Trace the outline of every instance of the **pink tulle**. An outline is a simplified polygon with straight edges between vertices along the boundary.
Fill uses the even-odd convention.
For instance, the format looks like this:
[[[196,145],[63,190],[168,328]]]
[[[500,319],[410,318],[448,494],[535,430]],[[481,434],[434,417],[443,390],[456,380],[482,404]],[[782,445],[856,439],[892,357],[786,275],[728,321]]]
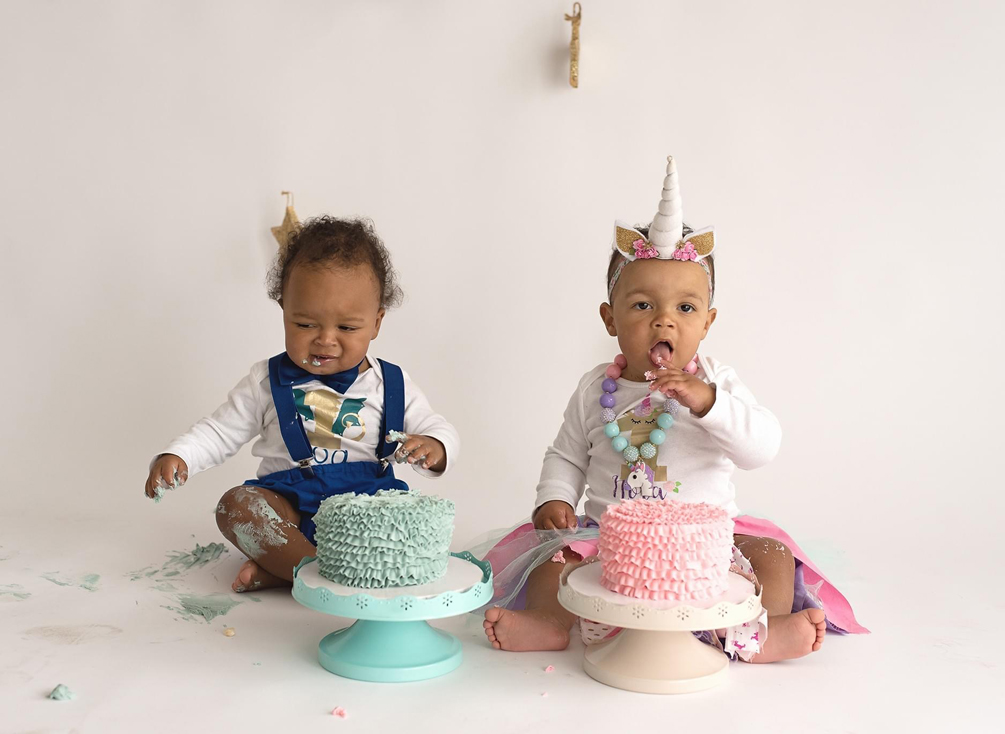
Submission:
[[[854,634],[868,634],[869,630],[857,622],[851,605],[840,591],[832,585],[806,554],[787,533],[770,521],[752,516],[742,515],[734,518],[734,532],[738,534],[765,537],[778,541],[786,545],[803,565],[803,581],[808,587],[813,587],[829,621],[841,630]],[[527,547],[516,541],[519,537],[529,535],[532,540],[536,531],[531,523],[526,523],[514,529],[484,557],[492,563],[494,572],[498,573],[515,559],[515,555]],[[564,545],[584,559],[597,555],[599,539],[572,541]]]
[[[769,520],[744,515],[735,518],[734,532],[738,534],[771,538],[786,545],[797,559],[803,563],[803,579],[806,586],[814,587],[819,583],[819,588],[816,594],[823,606],[827,619],[838,628],[853,634],[868,634],[869,630],[858,623],[850,604],[837,588],[833,586],[789,535]]]

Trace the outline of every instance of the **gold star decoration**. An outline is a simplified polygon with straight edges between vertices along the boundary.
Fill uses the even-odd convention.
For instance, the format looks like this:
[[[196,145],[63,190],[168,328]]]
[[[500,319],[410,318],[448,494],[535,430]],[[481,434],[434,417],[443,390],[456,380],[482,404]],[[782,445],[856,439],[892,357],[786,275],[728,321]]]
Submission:
[[[572,25],[572,35],[570,45],[570,74],[569,79],[570,85],[574,88],[578,88],[579,84],[580,29],[581,17],[582,17],[581,4],[577,1],[573,6],[573,15],[565,14],[564,17],[566,21],[571,21]]]
[[[293,207],[293,196],[291,192],[286,191],[282,191],[281,194],[287,197],[287,204],[282,224],[276,227],[272,227],[271,231],[278,243],[280,250],[285,249],[291,236],[300,225],[300,221]]]

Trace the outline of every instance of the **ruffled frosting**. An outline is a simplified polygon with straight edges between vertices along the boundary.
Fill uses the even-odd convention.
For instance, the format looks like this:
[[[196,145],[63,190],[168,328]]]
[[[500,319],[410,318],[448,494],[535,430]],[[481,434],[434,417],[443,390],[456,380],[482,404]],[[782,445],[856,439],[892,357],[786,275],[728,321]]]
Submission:
[[[425,584],[440,578],[446,573],[455,512],[454,504],[449,500],[405,490],[379,490],[373,495],[339,494],[322,501],[314,520],[316,527],[315,539],[318,553],[318,569],[322,576],[342,585],[360,588],[381,588]]]
[[[713,599],[725,592],[732,553],[733,537],[733,522],[724,509],[704,503],[688,503],[678,500],[658,502],[636,499],[608,507],[600,521],[599,555],[602,563],[601,585],[614,592],[639,599],[685,602]]]

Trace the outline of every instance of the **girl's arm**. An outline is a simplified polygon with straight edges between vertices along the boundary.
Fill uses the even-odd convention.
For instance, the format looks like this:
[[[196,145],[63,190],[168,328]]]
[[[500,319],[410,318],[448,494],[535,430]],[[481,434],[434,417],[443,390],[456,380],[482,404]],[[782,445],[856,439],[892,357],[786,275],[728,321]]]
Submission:
[[[226,401],[209,416],[200,420],[186,432],[172,441],[160,455],[173,454],[182,458],[188,466],[189,477],[223,463],[239,451],[242,446],[261,433],[264,419],[265,402],[262,398],[261,381],[267,374],[267,361],[253,365],[251,372],[231,390]]]
[[[738,468],[748,470],[763,466],[775,457],[779,449],[782,432],[777,418],[766,408],[758,404],[753,395],[739,379],[731,367],[718,367],[710,377],[715,386],[715,401],[706,414],[696,420],[708,433],[724,453]]]
[[[586,476],[589,460],[589,445],[585,424],[581,382],[572,396],[564,413],[563,422],[553,443],[546,451],[539,482],[536,489],[535,511],[547,502],[558,500],[567,503],[574,512],[585,490]]]

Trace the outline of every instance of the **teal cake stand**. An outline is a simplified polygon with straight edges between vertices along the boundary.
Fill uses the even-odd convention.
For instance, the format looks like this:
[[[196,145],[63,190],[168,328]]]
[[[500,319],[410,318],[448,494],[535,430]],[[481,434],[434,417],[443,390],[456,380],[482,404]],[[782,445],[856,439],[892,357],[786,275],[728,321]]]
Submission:
[[[319,662],[328,671],[347,678],[377,682],[401,682],[422,680],[443,675],[456,669],[462,661],[461,643],[454,636],[430,626],[427,620],[451,617],[474,610],[491,600],[493,593],[491,565],[466,552],[450,555],[446,575],[426,585],[365,590],[341,585],[320,576],[315,557],[304,558],[294,571],[293,598],[306,607],[326,614],[357,619],[354,624],[325,636],[319,644]]]

